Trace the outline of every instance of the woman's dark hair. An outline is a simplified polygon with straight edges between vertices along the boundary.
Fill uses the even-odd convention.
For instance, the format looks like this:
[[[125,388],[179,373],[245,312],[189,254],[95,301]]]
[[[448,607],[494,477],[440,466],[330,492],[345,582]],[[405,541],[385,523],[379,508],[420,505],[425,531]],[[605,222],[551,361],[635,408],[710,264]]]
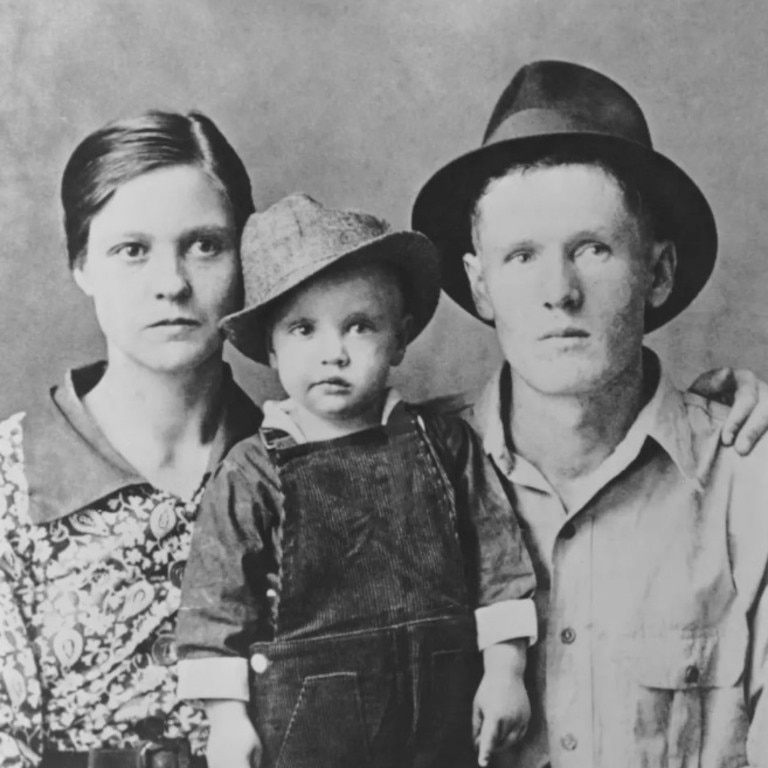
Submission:
[[[61,189],[67,247],[70,268],[74,267],[87,249],[89,230],[92,219],[99,212],[121,185],[150,171],[173,166],[190,165],[199,167],[207,174],[225,196],[230,204],[239,235],[254,209],[250,181],[242,161],[212,120],[197,111],[186,114],[158,111],[149,111],[138,116],[112,122],[87,136],[73,152],[64,170]]]

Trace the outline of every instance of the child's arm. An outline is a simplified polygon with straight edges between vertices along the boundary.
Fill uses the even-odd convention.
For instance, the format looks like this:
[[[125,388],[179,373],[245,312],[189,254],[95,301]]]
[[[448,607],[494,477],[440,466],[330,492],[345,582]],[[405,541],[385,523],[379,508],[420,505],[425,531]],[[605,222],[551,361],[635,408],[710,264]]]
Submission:
[[[212,700],[204,702],[210,728],[206,752],[206,756],[208,768],[259,768],[262,751],[261,742],[248,715],[245,702],[233,700]]]
[[[183,699],[240,701],[244,703],[249,700],[248,650],[258,628],[263,623],[265,607],[260,580],[255,577],[266,561],[274,562],[271,534],[273,515],[278,514],[279,496],[274,473],[259,442],[249,440],[236,446],[214,474],[202,498],[182,587],[182,595],[177,627],[177,639],[179,651],[179,696]]]
[[[483,650],[484,674],[473,703],[473,734],[478,751],[478,766],[486,766],[492,753],[510,747],[525,734],[530,716],[530,704],[523,680],[526,657],[527,640],[514,640],[493,645]]]

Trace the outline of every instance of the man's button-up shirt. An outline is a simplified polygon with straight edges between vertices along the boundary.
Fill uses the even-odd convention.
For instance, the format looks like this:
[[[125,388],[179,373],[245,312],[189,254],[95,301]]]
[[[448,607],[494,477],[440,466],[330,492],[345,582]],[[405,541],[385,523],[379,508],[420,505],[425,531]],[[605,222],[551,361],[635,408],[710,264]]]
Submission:
[[[764,693],[768,671],[768,440],[762,439],[747,458],[720,444],[720,429],[726,410],[695,395],[678,392],[661,373],[655,393],[620,444],[597,471],[587,479],[569,513],[540,471],[509,447],[503,426],[511,402],[501,399],[503,376],[496,376],[477,401],[472,416],[516,506],[537,574],[540,643],[530,650],[528,680],[534,712],[528,735],[519,746],[495,764],[535,768],[551,763],[552,768],[609,768],[639,766],[768,766],[768,699]]]

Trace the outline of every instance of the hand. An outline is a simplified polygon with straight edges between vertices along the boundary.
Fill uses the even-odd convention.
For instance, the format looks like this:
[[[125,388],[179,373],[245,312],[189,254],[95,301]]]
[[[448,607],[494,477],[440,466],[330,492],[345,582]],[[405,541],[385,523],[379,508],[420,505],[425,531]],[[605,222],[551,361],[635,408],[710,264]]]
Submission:
[[[750,371],[742,369],[722,368],[702,374],[694,381],[690,388],[694,393],[732,406],[722,430],[721,438],[723,445],[734,445],[735,450],[742,455],[748,454],[758,440],[768,429],[768,385]]]
[[[473,703],[473,737],[478,750],[478,766],[487,766],[492,753],[509,748],[524,735],[530,716],[530,704],[523,680],[525,661],[525,647],[522,640],[492,645],[483,652],[485,671]]]
[[[207,768],[259,768],[262,754],[262,744],[248,715],[245,702],[225,700],[217,701],[206,701],[206,711],[210,725],[210,730],[206,750]]]

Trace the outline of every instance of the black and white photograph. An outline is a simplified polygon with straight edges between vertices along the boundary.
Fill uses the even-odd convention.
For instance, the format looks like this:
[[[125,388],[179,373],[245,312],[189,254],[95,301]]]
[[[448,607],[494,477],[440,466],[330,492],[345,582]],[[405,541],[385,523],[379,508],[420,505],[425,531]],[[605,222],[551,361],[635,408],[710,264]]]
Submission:
[[[759,0],[357,0],[1,0],[0,5],[0,508],[0,768],[768,768],[768,47],[768,6]]]

